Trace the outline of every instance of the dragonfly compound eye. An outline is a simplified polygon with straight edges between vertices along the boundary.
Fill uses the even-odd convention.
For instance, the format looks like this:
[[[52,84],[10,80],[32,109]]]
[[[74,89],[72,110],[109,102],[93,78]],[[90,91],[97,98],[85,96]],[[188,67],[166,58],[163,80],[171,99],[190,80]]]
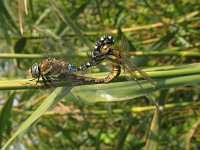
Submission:
[[[112,45],[113,45],[115,41],[114,40],[113,36],[111,35],[107,35],[107,39],[111,44]]]
[[[36,63],[32,65],[31,70],[31,74],[33,78],[38,78],[40,74],[39,67],[37,63]]]

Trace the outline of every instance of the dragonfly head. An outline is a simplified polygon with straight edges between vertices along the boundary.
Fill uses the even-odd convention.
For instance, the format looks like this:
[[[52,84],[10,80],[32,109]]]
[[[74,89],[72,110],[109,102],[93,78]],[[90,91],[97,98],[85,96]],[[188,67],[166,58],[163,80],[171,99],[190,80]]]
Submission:
[[[101,54],[104,55],[108,54],[109,51],[112,45],[109,43],[107,43],[103,45],[102,46],[100,50]]]
[[[95,47],[93,51],[93,58],[95,58],[108,54],[109,51],[111,47],[114,43],[115,42],[113,37],[110,35],[105,35],[103,36],[96,42]]]
[[[40,74],[40,72],[39,65],[36,63],[32,65],[31,70],[31,74],[33,78],[39,78]]]
[[[99,43],[101,43],[99,46],[99,50],[101,54],[105,55],[106,53],[107,55],[111,47],[114,43],[115,42],[113,36],[108,34],[109,35],[104,35],[104,36],[100,38]]]

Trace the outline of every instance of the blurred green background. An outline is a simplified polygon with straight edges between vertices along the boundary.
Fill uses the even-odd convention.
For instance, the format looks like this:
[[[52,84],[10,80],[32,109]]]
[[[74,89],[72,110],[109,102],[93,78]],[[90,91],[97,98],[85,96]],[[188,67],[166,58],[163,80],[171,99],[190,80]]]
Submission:
[[[200,149],[200,115],[199,111],[200,89],[199,83],[200,65],[199,61],[200,55],[200,4],[199,0],[150,1],[144,0],[140,1],[116,0],[95,0],[91,1],[73,0],[48,1],[30,0],[20,0],[10,1],[0,0],[0,117],[0,148],[4,145],[17,130],[21,126],[23,133],[10,143],[9,148],[34,150],[53,149],[79,149],[83,150],[94,149],[137,149],[166,149]],[[116,40],[114,47],[120,48],[121,34],[125,35],[129,44],[130,61],[147,71],[152,71],[148,74],[159,84],[154,90],[147,88],[160,104],[165,104],[164,112],[157,112],[148,99],[141,95],[141,91],[135,90],[136,83],[132,81],[126,81],[123,72],[119,79],[104,85],[83,86],[71,89],[73,92],[61,98],[51,111],[36,114],[37,118],[42,117],[33,124],[27,124],[28,130],[20,125],[35,111],[54,89],[28,89],[20,90],[20,83],[24,80],[31,79],[28,71],[32,64],[40,61],[51,55],[61,53],[64,60],[77,65],[84,64],[87,60],[88,51],[92,50],[96,41],[103,35],[108,33],[112,34]],[[109,67],[101,64],[87,71],[88,76],[99,76],[106,75],[109,71]],[[116,101],[108,102],[99,95],[111,92]]]

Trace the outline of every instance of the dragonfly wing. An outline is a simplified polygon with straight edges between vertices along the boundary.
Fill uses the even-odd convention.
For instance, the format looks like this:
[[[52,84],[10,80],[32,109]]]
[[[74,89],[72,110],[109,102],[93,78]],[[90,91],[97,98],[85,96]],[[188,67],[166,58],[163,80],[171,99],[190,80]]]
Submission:
[[[122,64],[127,71],[131,74],[133,78],[137,78],[136,73],[137,72],[146,80],[154,86],[155,86],[155,82],[147,75],[147,73],[138,68],[135,64],[131,63],[128,59],[126,59],[123,55],[121,59],[122,63]]]
[[[154,81],[145,73],[145,72],[140,69],[134,64],[130,62],[127,58],[129,58],[129,55],[130,45],[128,41],[128,40],[124,34],[122,34],[122,36],[119,46],[120,50],[121,60],[123,66],[129,73],[129,75],[130,73],[133,79],[134,77],[134,81],[136,77],[137,79],[136,72],[137,72],[146,80],[152,84],[154,87],[155,85]]]
[[[138,68],[130,62],[128,60],[124,60],[124,59],[121,61],[127,61],[125,62],[127,63],[123,62],[123,65],[125,69],[126,69],[134,80],[139,86],[143,91],[148,99],[155,105],[158,110],[162,110],[161,106],[159,106],[159,105],[156,101],[156,100],[151,97],[149,93],[145,90],[143,88],[139,81],[138,81],[135,71],[137,71],[148,81],[153,85],[155,85],[154,81],[149,77],[148,76],[147,74]]]
[[[134,64],[130,62],[127,58],[129,58],[128,55],[129,57],[129,53],[130,47],[127,39],[124,34],[123,36],[122,34],[122,41],[121,41],[119,46],[121,50],[120,53],[121,57],[120,60],[121,58],[121,63],[124,69],[130,74],[132,79],[136,82],[143,91],[148,99],[156,106],[159,111],[160,109],[160,107],[156,101],[156,100],[153,99],[142,86],[139,81],[138,81],[136,72],[137,72],[154,87],[155,87],[155,83],[145,72],[140,69]]]

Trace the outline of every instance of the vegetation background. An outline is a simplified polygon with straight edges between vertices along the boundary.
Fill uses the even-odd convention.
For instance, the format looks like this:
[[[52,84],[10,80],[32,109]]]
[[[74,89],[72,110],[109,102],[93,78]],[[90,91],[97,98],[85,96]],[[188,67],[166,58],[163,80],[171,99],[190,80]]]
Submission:
[[[199,61],[200,55],[200,2],[196,0],[191,1],[187,0],[159,0],[155,1],[105,0],[84,1],[80,0],[62,0],[58,1],[20,0],[10,1],[0,0],[0,80],[0,147],[4,148],[8,147],[21,150],[26,149],[106,149],[186,149],[200,149],[200,115],[199,111],[200,89],[199,83],[200,75],[200,65]],[[123,75],[112,83],[106,84],[76,87],[66,86],[64,93],[57,89],[47,89],[31,86],[23,85],[31,79],[28,70],[31,65],[59,52],[63,54],[63,59],[73,64],[80,65],[87,61],[87,51],[92,50],[95,42],[106,33],[112,34],[116,40],[115,47],[119,46],[121,34],[125,35],[130,46],[130,55],[136,57],[130,57],[130,61],[146,70],[151,78],[157,83],[156,87],[153,91],[145,81],[140,81],[145,90],[152,93],[159,103],[165,106],[164,112],[158,112],[152,104],[145,98],[135,82],[131,81],[126,81]],[[105,76],[110,68],[101,64],[87,72],[90,76]],[[116,98],[115,102],[108,102],[107,98],[100,97],[102,93],[107,93]],[[71,87],[73,92],[68,93]]]

